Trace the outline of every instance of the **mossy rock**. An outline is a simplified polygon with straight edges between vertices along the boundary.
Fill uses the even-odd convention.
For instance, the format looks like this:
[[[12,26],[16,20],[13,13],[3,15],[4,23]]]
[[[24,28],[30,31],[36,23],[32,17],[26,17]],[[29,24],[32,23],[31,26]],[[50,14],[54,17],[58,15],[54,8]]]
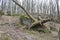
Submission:
[[[28,25],[32,24],[33,20],[27,16],[25,15],[21,15],[20,17],[20,21],[21,25]]]

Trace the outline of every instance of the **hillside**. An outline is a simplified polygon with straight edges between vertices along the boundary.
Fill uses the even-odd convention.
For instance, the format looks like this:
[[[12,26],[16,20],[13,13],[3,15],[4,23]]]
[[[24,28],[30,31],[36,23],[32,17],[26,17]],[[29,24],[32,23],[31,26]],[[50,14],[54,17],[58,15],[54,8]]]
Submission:
[[[15,28],[19,26],[15,24],[19,24],[19,16],[14,16],[16,17],[10,16],[2,16],[0,20],[0,40],[58,40],[58,32],[51,31],[53,32],[49,33],[41,33],[34,31],[29,30],[31,31],[27,30],[25,30],[21,27],[20,27],[17,29]],[[56,22],[55,26],[57,27],[57,31],[59,29],[60,25],[60,24],[57,24]],[[16,25],[16,26],[15,27],[15,25]]]

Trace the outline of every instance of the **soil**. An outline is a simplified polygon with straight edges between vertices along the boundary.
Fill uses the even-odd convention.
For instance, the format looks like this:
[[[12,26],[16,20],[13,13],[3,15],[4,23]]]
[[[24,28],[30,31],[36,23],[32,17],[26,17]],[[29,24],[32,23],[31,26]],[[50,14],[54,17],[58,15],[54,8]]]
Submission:
[[[5,35],[3,35],[4,34],[8,35],[10,37],[10,40],[59,40],[59,38],[58,38],[58,32],[55,32],[53,31],[52,32],[47,34],[47,33],[37,33],[35,34],[34,35],[32,34],[31,36],[30,34],[25,32],[24,29],[20,28],[19,29],[16,29],[15,26],[13,25],[13,22],[16,23],[16,20],[18,24],[18,22],[17,19],[19,19],[18,17],[14,17],[15,18],[9,17],[7,16],[7,17],[6,16],[2,17],[2,19],[0,19],[0,38]],[[60,24],[58,24],[57,23],[55,25],[58,31],[59,30]],[[14,18],[16,19],[15,21]],[[11,20],[11,19],[13,19]],[[5,18],[6,17],[6,18]],[[16,18],[17,18],[17,19]],[[4,19],[4,20],[3,20]],[[8,21],[7,21],[8,20]],[[7,24],[6,23],[7,23]],[[16,26],[17,27],[17,26]],[[1,40],[1,39],[0,40]]]

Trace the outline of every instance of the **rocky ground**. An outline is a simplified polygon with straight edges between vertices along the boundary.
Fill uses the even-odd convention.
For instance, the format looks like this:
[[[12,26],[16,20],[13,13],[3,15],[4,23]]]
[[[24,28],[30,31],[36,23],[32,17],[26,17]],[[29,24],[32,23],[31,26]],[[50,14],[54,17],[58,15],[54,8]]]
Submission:
[[[52,30],[52,33],[45,34],[47,33],[43,34],[45,33],[40,33],[36,32],[36,33],[31,35],[31,34],[28,33],[23,30],[21,29],[23,28],[17,29],[14,27],[18,27],[13,25],[13,22],[16,23],[17,23],[19,22],[15,22],[18,20],[14,21],[15,20],[10,17],[5,17],[7,18],[3,17],[2,18],[1,20],[0,18],[0,40],[58,40],[58,32],[53,32]],[[59,29],[60,25],[60,24],[55,24],[56,28]],[[16,20],[16,17],[15,18]],[[18,18],[17,17],[17,19],[18,19]],[[4,19],[4,20],[3,21],[3,19]],[[11,19],[12,19],[12,20],[11,21]]]

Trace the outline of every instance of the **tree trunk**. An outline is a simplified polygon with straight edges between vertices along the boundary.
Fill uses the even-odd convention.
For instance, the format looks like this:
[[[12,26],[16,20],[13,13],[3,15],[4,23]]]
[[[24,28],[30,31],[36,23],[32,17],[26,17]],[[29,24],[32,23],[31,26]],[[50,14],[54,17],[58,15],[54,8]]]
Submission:
[[[58,20],[60,16],[59,15],[59,5],[58,0],[56,0],[57,8]]]

